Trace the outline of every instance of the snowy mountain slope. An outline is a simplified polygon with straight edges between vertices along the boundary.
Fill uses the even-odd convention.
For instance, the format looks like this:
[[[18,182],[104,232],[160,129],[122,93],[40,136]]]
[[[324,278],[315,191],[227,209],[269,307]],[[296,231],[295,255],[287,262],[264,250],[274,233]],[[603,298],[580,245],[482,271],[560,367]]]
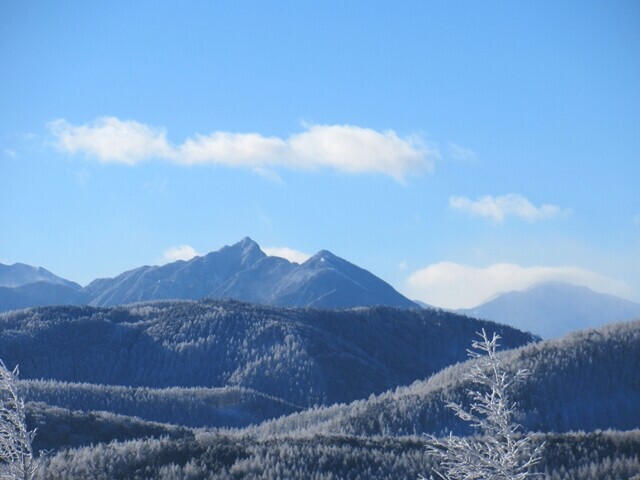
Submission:
[[[217,388],[182,388],[174,387],[161,389],[82,383],[71,383],[48,380],[22,380],[19,385],[21,394],[27,402],[37,402],[74,411],[107,411],[113,414],[137,417],[146,421],[169,423],[189,427],[242,427],[257,423],[301,410],[301,408],[253,390],[235,387]]]
[[[84,290],[91,298],[90,303],[95,306],[108,306],[149,300],[172,299],[197,299],[207,297],[237,273],[250,267],[259,260],[266,257],[257,244],[247,237],[233,246],[227,246],[218,251],[186,261],[178,261],[160,266],[146,266],[122,273],[115,278],[99,279],[90,283]]]
[[[91,298],[90,304],[96,306],[109,306],[150,300],[171,299],[230,298],[257,303],[282,306],[303,306],[333,308],[376,305],[383,305],[412,308],[417,305],[396,291],[388,284],[372,274],[326,251],[322,251],[300,265],[278,257],[269,257],[262,251],[257,243],[247,237],[240,242],[204,256],[154,267],[147,266],[126,272],[112,279],[99,279],[88,285],[83,291]]]
[[[283,258],[265,256],[257,261],[248,268],[238,272],[222,285],[209,294],[209,298],[216,298],[220,299],[231,298],[254,303],[263,304],[275,304],[276,298],[275,292],[278,284],[296,269],[296,265]]]
[[[523,291],[515,291],[501,294],[477,307],[458,311],[476,318],[484,318],[511,325],[519,329],[532,332],[544,338],[558,337],[572,331],[595,327],[614,322],[640,318],[640,304],[617,297],[596,292],[586,287],[557,282],[545,282],[531,287]]]
[[[342,308],[355,306],[376,305],[385,305],[409,308],[415,308],[416,304],[400,294],[385,282],[365,270],[350,263],[326,250],[322,250],[294,269],[278,283],[274,296],[273,304],[284,306],[309,306],[319,308]]]
[[[134,417],[115,414],[105,411],[86,411],[68,409],[50,405],[40,402],[27,402],[26,407],[27,425],[37,430],[33,445],[35,450],[45,450],[51,453],[63,448],[70,448],[115,441],[130,441],[135,439],[160,437],[177,438],[194,435],[190,429],[180,426],[147,421]],[[98,476],[86,477],[66,474],[54,478],[101,478]]]
[[[533,373],[526,381],[515,388],[512,399],[518,403],[521,416],[516,420],[528,430],[548,432],[564,432],[574,430],[590,431],[608,428],[626,430],[640,428],[640,413],[637,407],[640,403],[640,321],[632,321],[574,333],[562,339],[546,341],[528,345],[502,353],[503,363],[511,372],[524,368]],[[470,365],[469,361],[445,369],[426,380],[418,380],[414,384],[349,404],[336,405],[309,410],[269,422],[250,430],[256,434],[270,437],[274,435],[315,434],[366,436],[387,435],[408,435],[426,433],[441,434],[451,430],[461,433],[470,433],[466,425],[460,422],[445,405],[451,401],[466,402],[466,389],[470,387],[462,377]]]

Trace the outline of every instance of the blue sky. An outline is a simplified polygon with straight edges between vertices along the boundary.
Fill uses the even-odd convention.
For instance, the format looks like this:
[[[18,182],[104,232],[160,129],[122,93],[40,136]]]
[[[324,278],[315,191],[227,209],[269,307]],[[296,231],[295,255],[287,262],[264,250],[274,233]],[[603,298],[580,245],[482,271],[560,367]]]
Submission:
[[[325,248],[379,275],[407,295],[443,307],[468,307],[499,291],[520,289],[542,280],[564,280],[640,301],[640,3],[631,1],[593,2],[244,2],[23,2],[10,0],[0,3],[0,223],[0,262],[39,265],[82,284],[135,267],[208,252],[250,236],[265,248],[287,248],[308,255]]]

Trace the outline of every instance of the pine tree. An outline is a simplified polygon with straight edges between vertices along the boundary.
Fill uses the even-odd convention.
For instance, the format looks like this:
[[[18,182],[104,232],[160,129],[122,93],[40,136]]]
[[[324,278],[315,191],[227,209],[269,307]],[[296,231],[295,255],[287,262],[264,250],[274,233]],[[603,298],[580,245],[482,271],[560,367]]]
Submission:
[[[468,350],[469,356],[475,360],[464,378],[476,386],[467,390],[472,402],[470,409],[465,409],[462,405],[451,402],[447,405],[458,417],[476,429],[480,436],[468,437],[459,437],[450,435],[441,439],[428,434],[427,450],[434,457],[439,460],[441,471],[434,470],[433,474],[444,480],[523,480],[532,476],[529,469],[540,461],[540,453],[543,445],[533,448],[531,437],[518,432],[522,428],[513,420],[517,405],[509,399],[510,388],[531,374],[522,368],[513,375],[503,368],[497,350],[500,336],[494,333],[490,339],[484,330],[477,334],[482,338],[472,342],[472,350]]]

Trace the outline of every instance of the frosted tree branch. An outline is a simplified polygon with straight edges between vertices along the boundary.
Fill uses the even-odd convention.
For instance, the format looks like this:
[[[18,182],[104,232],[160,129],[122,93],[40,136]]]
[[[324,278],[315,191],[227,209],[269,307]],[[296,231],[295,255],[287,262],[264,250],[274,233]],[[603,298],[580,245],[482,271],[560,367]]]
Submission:
[[[462,405],[452,402],[447,405],[458,417],[476,429],[479,437],[458,437],[451,434],[443,439],[428,434],[427,451],[439,461],[441,471],[433,471],[430,479],[455,480],[523,480],[534,476],[529,470],[541,460],[540,454],[543,444],[533,449],[531,437],[520,432],[520,427],[513,419],[517,409],[517,403],[510,401],[509,395],[511,388],[531,374],[523,368],[512,375],[502,367],[498,351],[500,336],[494,333],[490,339],[484,330],[478,333],[480,340],[474,340],[468,354],[475,361],[464,377],[475,386],[466,390],[472,402],[469,409],[465,409]],[[420,479],[427,480],[422,475]]]
[[[29,431],[26,426],[25,407],[24,402],[17,391],[18,366],[11,372],[0,359],[0,479],[23,480],[29,480],[33,479],[40,463],[40,459],[35,457],[32,447],[32,442],[35,435],[35,430]]]

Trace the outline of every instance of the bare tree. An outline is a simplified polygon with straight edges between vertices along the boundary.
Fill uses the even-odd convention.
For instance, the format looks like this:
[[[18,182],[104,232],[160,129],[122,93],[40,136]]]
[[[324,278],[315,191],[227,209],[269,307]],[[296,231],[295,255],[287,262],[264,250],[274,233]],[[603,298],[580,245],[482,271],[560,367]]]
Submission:
[[[28,431],[26,424],[24,400],[18,395],[17,388],[18,366],[11,372],[0,359],[0,479],[25,480],[33,479],[40,463],[40,459],[35,457],[32,447],[32,443],[36,430]]]
[[[531,374],[526,370],[522,369],[513,374],[506,371],[502,366],[497,350],[500,336],[494,333],[490,339],[484,330],[478,334],[482,339],[471,342],[473,350],[468,350],[469,356],[476,360],[464,378],[470,381],[476,386],[467,390],[472,401],[470,409],[465,409],[462,405],[451,402],[446,405],[460,418],[476,429],[481,437],[459,437],[451,435],[443,438],[427,435],[428,440],[427,449],[439,461],[442,472],[434,470],[433,474],[444,480],[523,480],[532,476],[529,469],[540,461],[540,455],[543,445],[533,448],[531,437],[519,432],[521,427],[513,420],[517,405],[509,399],[509,393],[512,387]]]

